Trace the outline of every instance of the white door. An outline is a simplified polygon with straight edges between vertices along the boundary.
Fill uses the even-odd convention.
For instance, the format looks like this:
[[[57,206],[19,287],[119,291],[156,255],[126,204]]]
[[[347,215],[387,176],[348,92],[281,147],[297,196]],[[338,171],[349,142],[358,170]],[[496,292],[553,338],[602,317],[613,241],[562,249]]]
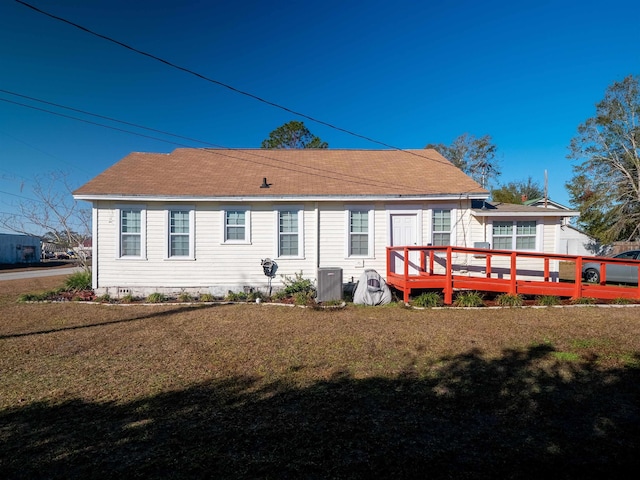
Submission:
[[[417,214],[391,214],[391,246],[413,246],[417,245],[418,239],[418,227]],[[401,252],[395,252],[392,256],[392,272],[400,274],[404,273],[404,254]],[[418,274],[420,253],[416,251],[409,253],[409,274]]]

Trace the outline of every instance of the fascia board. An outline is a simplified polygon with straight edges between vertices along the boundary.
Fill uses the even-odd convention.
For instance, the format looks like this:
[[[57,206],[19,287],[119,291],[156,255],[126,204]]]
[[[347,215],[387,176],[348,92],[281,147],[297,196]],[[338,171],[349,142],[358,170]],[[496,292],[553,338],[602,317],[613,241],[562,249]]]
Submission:
[[[160,196],[138,195],[103,195],[79,194],[72,197],[77,200],[92,201],[109,201],[164,202],[267,202],[303,202],[316,201],[320,202],[343,201],[446,201],[473,200],[481,200],[486,199],[485,195],[478,194],[450,195],[425,195],[421,196],[411,195],[384,195],[380,196],[370,195],[312,196],[258,196],[254,197],[244,196],[207,197],[185,196]]]
[[[473,210],[472,215],[476,217],[571,217],[576,217],[580,215],[579,212],[563,210],[555,210],[551,211],[541,208],[539,212],[518,212],[514,211],[508,212],[493,212]]]

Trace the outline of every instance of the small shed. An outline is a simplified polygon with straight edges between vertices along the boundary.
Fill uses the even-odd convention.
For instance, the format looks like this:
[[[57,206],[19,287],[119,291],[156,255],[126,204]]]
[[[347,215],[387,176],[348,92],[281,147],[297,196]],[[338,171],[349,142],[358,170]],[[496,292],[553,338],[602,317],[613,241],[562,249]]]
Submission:
[[[0,233],[0,264],[8,264],[35,263],[40,261],[41,255],[41,242],[38,237],[19,234],[14,234]]]

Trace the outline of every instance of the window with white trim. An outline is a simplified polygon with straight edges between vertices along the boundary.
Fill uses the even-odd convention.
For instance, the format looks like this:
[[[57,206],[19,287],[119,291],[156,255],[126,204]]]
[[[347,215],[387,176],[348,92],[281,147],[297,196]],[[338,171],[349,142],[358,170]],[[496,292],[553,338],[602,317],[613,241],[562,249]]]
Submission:
[[[168,209],[168,258],[193,258],[193,221],[194,217],[192,209],[184,208]]]
[[[432,240],[431,244],[434,246],[447,246],[451,245],[451,209],[434,209],[432,215]]]
[[[118,249],[117,256],[121,258],[142,258],[145,254],[145,210],[140,207],[124,207],[118,209]]]
[[[365,210],[349,210],[349,256],[369,256],[369,212]]]
[[[300,257],[303,255],[302,250],[302,210],[295,208],[284,208],[277,211],[278,257]]]
[[[492,227],[493,249],[518,250],[535,250],[536,246],[537,227],[535,219],[532,221],[494,221]]]
[[[250,243],[250,211],[248,208],[236,207],[230,207],[222,210],[222,214],[223,230],[222,234],[224,243]]]
[[[374,234],[373,207],[359,205],[357,206],[346,206],[345,215],[345,229],[346,239],[345,253],[346,257],[373,257],[374,253],[374,244],[373,246]]]

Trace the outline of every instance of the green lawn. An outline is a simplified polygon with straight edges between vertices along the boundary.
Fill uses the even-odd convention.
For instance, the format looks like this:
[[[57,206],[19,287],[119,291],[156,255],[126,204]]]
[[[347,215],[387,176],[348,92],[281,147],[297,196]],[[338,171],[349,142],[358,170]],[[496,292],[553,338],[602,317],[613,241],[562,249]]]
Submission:
[[[386,307],[353,307],[323,311],[274,305],[97,305],[77,303],[27,304],[14,302],[20,292],[51,288],[62,281],[54,278],[23,282],[0,282],[0,478],[392,478],[627,478],[621,473],[640,464],[640,307],[606,307],[411,310],[397,305]]]

